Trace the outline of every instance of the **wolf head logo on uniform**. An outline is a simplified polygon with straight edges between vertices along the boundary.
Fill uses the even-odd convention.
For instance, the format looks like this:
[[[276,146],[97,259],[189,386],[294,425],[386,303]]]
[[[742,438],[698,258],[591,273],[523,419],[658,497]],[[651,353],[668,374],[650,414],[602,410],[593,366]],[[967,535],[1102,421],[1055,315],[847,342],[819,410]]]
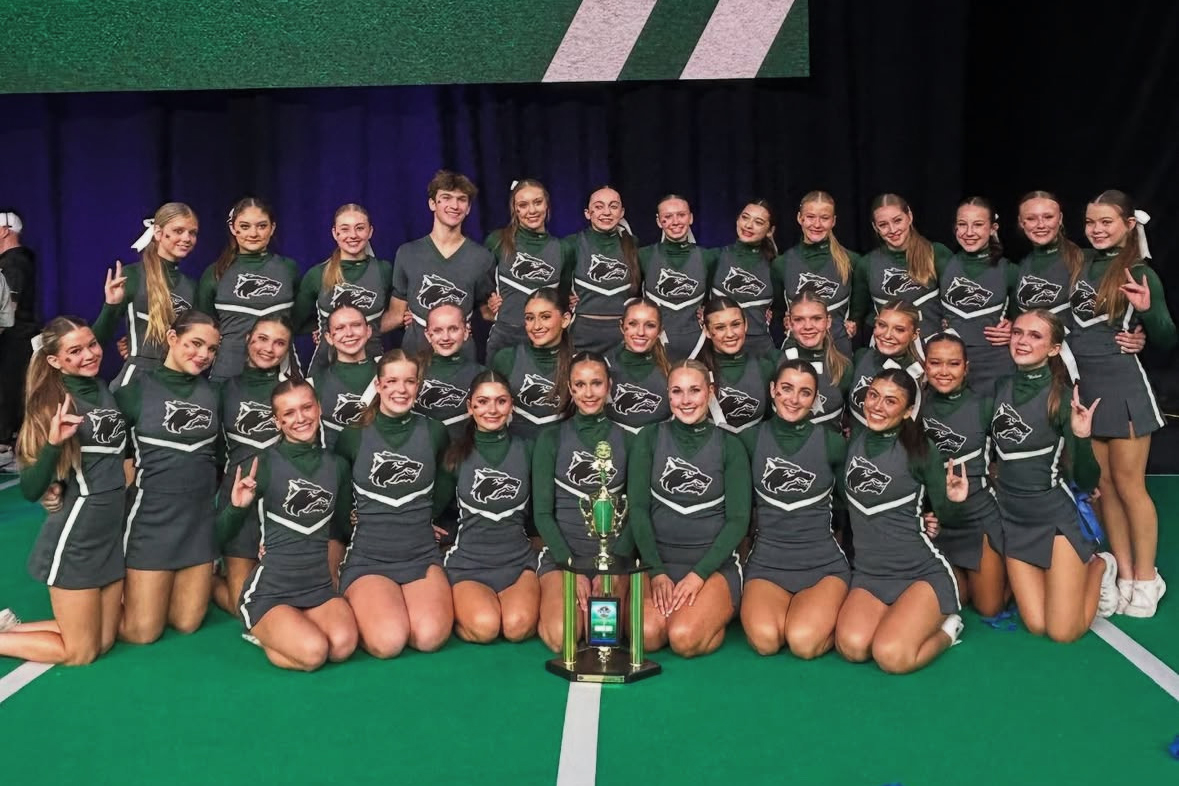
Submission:
[[[850,402],[859,409],[863,408],[866,393],[871,384],[873,377],[861,375],[852,387],[849,397]]]
[[[418,304],[423,308],[428,311],[444,304],[452,304],[461,307],[467,296],[466,292],[450,281],[436,274],[424,274],[421,283],[417,297]]]
[[[782,494],[794,492],[799,493],[804,493],[810,490],[816,477],[815,473],[807,471],[798,465],[785,459],[776,457],[767,457],[761,480],[763,486],[771,492]]]
[[[954,431],[948,426],[933,418],[926,417],[922,419],[925,431],[928,437],[934,441],[940,453],[944,455],[952,456],[963,447],[966,441],[966,437]]]
[[[766,288],[766,284],[749,272],[732,266],[728,271],[721,285],[722,289],[730,294],[751,297],[755,297],[762,294]]]
[[[805,271],[799,274],[798,282],[796,287],[795,295],[805,291],[810,291],[825,301],[829,300],[834,297],[839,287],[838,283],[816,273]]]
[[[895,268],[886,268],[883,274],[881,288],[885,294],[894,297],[906,292],[920,290],[919,285],[911,278],[906,270]]]
[[[351,306],[366,314],[376,304],[377,293],[355,284],[345,283],[334,286],[330,304],[332,309],[338,308],[342,306]]]
[[[175,315],[178,316],[188,311],[192,310],[193,306],[181,296],[174,292],[170,292],[170,298]]]
[[[613,407],[621,415],[650,414],[656,412],[663,400],[662,396],[637,385],[621,382],[615,385],[613,393]]]
[[[704,473],[694,465],[680,458],[668,457],[660,478],[660,485],[667,492],[671,494],[691,494],[697,496],[703,495],[711,484],[712,478]]]
[[[663,298],[681,298],[691,296],[700,285],[698,281],[682,272],[663,267],[660,271],[655,290]]]
[[[417,481],[423,468],[423,463],[411,459],[406,456],[388,451],[380,451],[374,454],[369,475],[369,481],[377,487],[384,488],[394,485],[413,483]]]
[[[755,398],[738,389],[727,387],[721,387],[717,393],[717,401],[726,420],[730,423],[740,423],[747,422],[757,417],[760,407],[760,402]]]
[[[93,409],[86,413],[90,424],[94,441],[100,445],[113,445],[122,440],[125,434],[125,420],[119,410],[107,409]]]
[[[332,417],[337,424],[349,425],[357,422],[365,411],[366,405],[361,395],[345,392],[337,395]]]
[[[1078,279],[1070,298],[1071,308],[1080,319],[1093,319],[1097,314],[1097,293],[1091,284],[1083,279]]]
[[[310,481],[302,478],[288,480],[287,494],[283,504],[283,510],[292,517],[297,517],[301,515],[326,513],[332,508],[335,494]]]
[[[981,308],[987,305],[993,296],[993,292],[981,286],[972,280],[964,277],[955,276],[947,289],[942,293],[945,300],[951,305],[959,309],[972,308]]]
[[[1023,308],[1049,307],[1056,303],[1062,289],[1061,285],[1053,283],[1043,278],[1031,275],[1024,275],[1020,280],[1017,290],[1017,300]]]
[[[210,410],[192,403],[176,400],[169,400],[164,402],[165,412],[162,425],[170,433],[177,434],[209,427],[212,423],[213,414]]]
[[[586,451],[574,451],[566,473],[571,485],[581,487],[600,483],[600,472],[592,466],[596,456]],[[606,480],[608,485],[613,483],[617,476],[617,469],[612,466],[606,471]]]
[[[271,407],[260,402],[243,401],[239,403],[239,407],[234,424],[234,430],[238,433],[244,435],[257,435],[276,432],[277,428],[273,420],[273,413]]]
[[[467,395],[466,391],[438,380],[426,379],[421,383],[416,401],[416,405],[425,410],[450,410],[462,405]]]
[[[627,266],[623,261],[592,252],[588,269],[588,278],[597,283],[624,281],[630,276]]]
[[[871,461],[861,456],[854,456],[848,464],[846,479],[847,488],[858,493],[865,493],[882,494],[891,481],[892,477],[880,471]]]
[[[252,273],[238,273],[236,279],[233,290],[234,296],[243,299],[249,299],[267,297],[272,297],[278,295],[282,288],[281,282],[263,275]]]
[[[1013,407],[1006,403],[1000,403],[996,409],[991,424],[991,431],[996,438],[1020,444],[1031,434],[1032,430]]]
[[[511,275],[517,279],[524,281],[545,282],[551,280],[556,272],[554,267],[544,260],[517,249],[515,258],[510,268]]]
[[[485,467],[475,470],[471,493],[476,502],[484,504],[497,500],[512,500],[517,496],[522,486],[522,481],[498,470]]]
[[[523,405],[531,407],[551,406],[556,403],[555,386],[553,382],[541,376],[529,373],[525,375],[522,385],[516,396],[517,400]]]

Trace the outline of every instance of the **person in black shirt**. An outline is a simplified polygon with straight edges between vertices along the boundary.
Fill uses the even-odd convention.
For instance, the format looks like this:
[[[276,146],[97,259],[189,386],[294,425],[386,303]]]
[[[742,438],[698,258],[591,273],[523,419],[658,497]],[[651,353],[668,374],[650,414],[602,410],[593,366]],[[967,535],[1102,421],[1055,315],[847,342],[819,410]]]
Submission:
[[[11,446],[23,419],[23,386],[31,355],[30,339],[38,333],[38,323],[35,316],[36,304],[35,253],[22,244],[23,220],[14,209],[0,209],[0,273],[6,281],[11,293],[13,324],[0,333],[0,447],[0,465],[5,461],[4,448]]]

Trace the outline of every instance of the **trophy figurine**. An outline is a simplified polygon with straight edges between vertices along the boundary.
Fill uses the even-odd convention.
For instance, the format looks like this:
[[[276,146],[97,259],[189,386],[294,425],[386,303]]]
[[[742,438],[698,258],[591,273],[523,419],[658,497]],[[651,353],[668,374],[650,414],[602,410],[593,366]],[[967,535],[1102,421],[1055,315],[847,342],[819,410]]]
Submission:
[[[643,608],[642,575],[648,568],[635,560],[622,560],[612,554],[611,550],[625,522],[627,507],[625,496],[610,492],[609,479],[614,475],[610,443],[603,441],[596,445],[591,469],[599,475],[600,487],[595,494],[580,497],[578,503],[588,534],[598,542],[598,554],[588,558],[571,558],[563,567],[564,632],[561,655],[546,662],[546,669],[571,681],[607,683],[628,683],[660,673],[661,666],[645,658],[643,646]],[[586,624],[586,646],[578,650],[576,582],[576,574],[601,575],[603,595],[589,597]],[[623,647],[619,598],[611,596],[614,576],[630,576],[629,649]]]

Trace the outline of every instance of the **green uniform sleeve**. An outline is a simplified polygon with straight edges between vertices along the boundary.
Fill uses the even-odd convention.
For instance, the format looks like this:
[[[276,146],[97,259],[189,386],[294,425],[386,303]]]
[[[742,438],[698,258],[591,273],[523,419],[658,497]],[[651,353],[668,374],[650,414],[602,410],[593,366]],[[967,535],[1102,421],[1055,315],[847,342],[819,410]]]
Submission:
[[[952,527],[959,522],[961,504],[949,500],[946,493],[946,469],[935,445],[927,439],[926,454],[924,460],[910,460],[910,470],[915,478],[925,486],[926,495],[941,527]]]
[[[103,304],[102,309],[98,317],[91,326],[93,332],[100,344],[105,344],[113,339],[119,327],[119,323],[125,314],[138,289],[139,266],[125,267],[123,271],[126,278],[125,287],[125,296],[123,302],[117,305]]]
[[[499,248],[502,246],[502,230],[498,229],[493,231],[485,238],[484,245],[492,254],[497,260]]]
[[[651,424],[641,430],[635,441],[633,452],[628,458],[627,496],[629,524],[615,547],[616,552],[623,553],[623,548],[631,542],[637,548],[642,560],[651,567],[651,578],[667,573],[658,552],[650,514],[651,501],[650,488],[650,469],[653,458],[653,444],[659,425]]]
[[[1092,451],[1090,438],[1078,438],[1071,428],[1071,409],[1066,401],[1065,391],[1061,391],[1062,400],[1056,416],[1057,429],[1065,439],[1065,448],[1068,459],[1067,474],[1082,491],[1089,492],[1097,488],[1101,473],[1100,468]]]
[[[351,463],[355,461],[358,453],[360,443],[361,433],[360,428],[350,427],[346,427],[339,432],[334,449],[335,454],[340,457]]]
[[[215,276],[215,265],[209,265],[203,273],[199,281],[196,294],[196,301],[195,305],[197,310],[210,315],[214,314],[216,294],[218,282]]]
[[[1147,338],[1152,346],[1164,351],[1173,348],[1177,342],[1176,328],[1166,303],[1164,290],[1160,279],[1153,269],[1145,265],[1138,265],[1130,272],[1139,282],[1145,274],[1151,297],[1151,306],[1147,311],[1140,314]]]
[[[133,427],[138,424],[141,413],[142,394],[138,375],[125,385],[114,391],[114,397],[128,424]]]
[[[853,364],[850,364],[845,368],[841,377],[837,385],[844,397],[845,401],[851,388],[853,380]]]
[[[19,483],[21,494],[26,500],[33,501],[39,500],[56,478],[56,465],[62,453],[62,446],[54,446],[47,442],[38,452],[35,462],[30,466],[21,468],[19,475]]]
[[[457,479],[455,474],[444,471],[443,464],[443,458],[450,441],[448,433],[445,426],[439,422],[431,419],[427,422],[435,456],[435,480],[432,498],[432,514],[434,518],[440,516],[453,499],[455,494]]]
[[[331,539],[346,543],[350,541],[352,532],[353,491],[351,466],[350,462],[341,456],[326,456],[326,460],[336,460],[337,468],[338,490],[336,504],[330,524],[330,535]]]
[[[1018,316],[1020,312],[1018,300],[1019,268],[1017,264],[1008,261],[1006,268],[1007,288],[1007,309],[1006,314],[1007,318],[1013,320]]]
[[[258,497],[249,506],[240,508],[234,506],[227,497],[224,505],[218,513],[215,522],[216,534],[219,544],[225,544],[237,535],[246,518],[250,507],[258,505]],[[268,485],[269,471],[267,455],[265,451],[258,456],[258,467],[255,477],[257,489],[263,489]]]
[[[716,269],[719,259],[719,252],[715,249],[701,248],[706,272],[706,286],[705,291],[710,293],[714,282]]]
[[[824,428],[828,461],[836,477],[842,475],[847,453],[847,441],[842,434],[835,430],[824,426],[815,426],[819,428]]]
[[[559,565],[565,564],[573,554],[562,534],[555,518],[554,468],[556,464],[557,438],[558,429],[546,429],[540,433],[534,446],[532,460],[532,499],[535,525],[545,544],[549,548],[555,562]]]
[[[311,332],[315,326],[315,306],[322,284],[323,265],[315,265],[305,274],[298,286],[295,304],[292,311],[291,320],[296,332],[300,334]]]
[[[516,346],[511,346],[498,350],[492,359],[490,365],[491,369],[502,374],[506,377],[510,377],[511,371],[515,363],[516,351]]]
[[[855,260],[852,273],[851,289],[849,311],[849,318],[857,324],[862,325],[869,312],[871,301],[868,277],[868,265],[866,257],[860,257]]]
[[[749,458],[744,448],[734,434],[725,433],[724,447],[725,522],[714,543],[694,567],[693,571],[704,580],[718,570],[724,561],[731,556],[748,531],[751,518],[752,504],[752,481]]]
[[[574,274],[577,260],[577,246],[572,237],[560,239],[562,262],[559,287],[562,294],[567,297],[571,294]]]

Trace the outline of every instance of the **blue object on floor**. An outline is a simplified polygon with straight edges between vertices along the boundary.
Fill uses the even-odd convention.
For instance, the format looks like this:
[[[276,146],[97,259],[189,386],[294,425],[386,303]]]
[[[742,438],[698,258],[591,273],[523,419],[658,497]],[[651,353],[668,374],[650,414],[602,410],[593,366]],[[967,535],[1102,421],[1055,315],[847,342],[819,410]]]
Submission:
[[[997,630],[1008,631],[1014,631],[1018,627],[1015,621],[1016,615],[1016,611],[1011,609],[1007,609],[992,617],[980,617],[980,621]]]
[[[1090,494],[1082,491],[1074,484],[1070,484],[1078,514],[1083,534],[1090,540],[1096,542],[1102,542],[1106,539],[1092,505]]]
[[[1170,745],[1168,749],[1171,757],[1175,759],[1179,760],[1179,735],[1177,735],[1174,740]]]

